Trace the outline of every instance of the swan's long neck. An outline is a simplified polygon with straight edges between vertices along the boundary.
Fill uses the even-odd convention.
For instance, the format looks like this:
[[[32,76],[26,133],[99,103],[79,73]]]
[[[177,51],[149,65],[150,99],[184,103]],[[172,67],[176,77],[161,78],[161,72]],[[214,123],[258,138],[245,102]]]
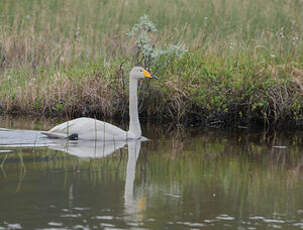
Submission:
[[[129,120],[130,118],[129,125],[129,133],[131,133],[136,138],[140,137],[142,133],[141,130],[139,119],[138,110],[138,99],[137,94],[138,80],[134,78],[130,77],[129,86]]]

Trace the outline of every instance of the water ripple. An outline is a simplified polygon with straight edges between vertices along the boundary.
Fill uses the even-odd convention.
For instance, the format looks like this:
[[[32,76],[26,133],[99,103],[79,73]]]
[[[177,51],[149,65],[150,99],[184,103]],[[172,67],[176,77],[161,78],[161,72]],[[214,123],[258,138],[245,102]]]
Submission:
[[[115,217],[111,216],[97,216],[94,218],[101,220],[99,219],[104,220],[111,220]]]
[[[228,214],[223,214],[218,216],[217,215],[216,219],[223,220],[234,220],[235,218],[231,216],[226,215]]]
[[[48,225],[53,226],[63,226],[63,223],[55,222],[49,222]]]

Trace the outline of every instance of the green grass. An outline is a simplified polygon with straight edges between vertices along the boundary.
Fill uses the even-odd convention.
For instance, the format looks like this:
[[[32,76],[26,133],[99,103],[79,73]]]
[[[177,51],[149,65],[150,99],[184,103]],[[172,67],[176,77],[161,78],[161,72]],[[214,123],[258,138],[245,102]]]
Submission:
[[[163,121],[216,124],[248,124],[255,122],[266,124],[276,124],[282,121],[293,121],[297,123],[302,119],[303,65],[303,45],[302,41],[303,27],[301,20],[303,13],[303,5],[302,1],[284,0],[269,1],[253,0],[233,0],[199,1],[171,0],[163,2],[159,0],[147,1],[127,0],[109,1],[52,0],[48,1],[30,0],[25,1],[5,0],[0,3],[0,106],[3,112],[11,113],[80,116],[85,115],[110,118],[127,116],[128,88],[128,73],[132,66],[143,64],[142,55],[137,55],[136,38],[130,38],[126,35],[143,14],[148,14],[159,31],[150,35],[153,45],[157,48],[172,44],[180,44],[189,51],[181,58],[171,55],[164,56],[150,66],[152,71],[160,77],[160,81],[148,83],[141,86],[140,97],[142,101],[141,117],[154,118]]]

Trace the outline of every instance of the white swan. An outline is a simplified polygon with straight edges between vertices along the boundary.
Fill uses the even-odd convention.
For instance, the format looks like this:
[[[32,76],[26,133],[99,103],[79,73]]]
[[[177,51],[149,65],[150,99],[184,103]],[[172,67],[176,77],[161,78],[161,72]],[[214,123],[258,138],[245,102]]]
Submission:
[[[77,139],[90,140],[111,141],[122,140],[137,139],[141,138],[141,128],[138,113],[138,103],[137,92],[138,80],[145,78],[154,79],[158,78],[147,71],[141,67],[134,67],[131,71],[129,77],[129,131],[125,131],[109,123],[90,118],[83,117],[68,121],[58,125],[48,131],[40,132],[43,134],[51,138],[62,138]]]

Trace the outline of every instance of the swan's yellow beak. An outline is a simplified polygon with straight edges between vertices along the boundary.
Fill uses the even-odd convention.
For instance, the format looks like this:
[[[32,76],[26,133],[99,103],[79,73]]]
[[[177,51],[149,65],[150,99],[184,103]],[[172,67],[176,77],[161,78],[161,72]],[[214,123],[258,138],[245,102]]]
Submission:
[[[150,74],[148,71],[144,70],[143,69],[143,73],[145,77],[150,79],[154,79],[158,80],[158,78],[154,75]]]

